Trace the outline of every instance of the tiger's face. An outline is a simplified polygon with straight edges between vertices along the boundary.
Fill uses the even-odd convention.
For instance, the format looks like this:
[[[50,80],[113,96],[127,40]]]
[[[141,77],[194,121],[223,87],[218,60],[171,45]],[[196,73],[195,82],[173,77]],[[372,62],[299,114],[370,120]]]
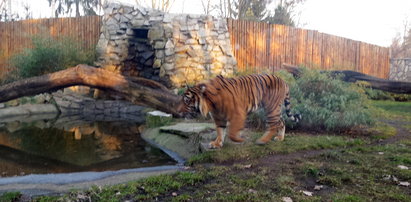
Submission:
[[[196,90],[194,86],[193,88],[188,88],[184,93],[182,97],[179,105],[177,109],[181,116],[189,118],[195,118],[198,114],[200,112],[199,108],[200,103],[200,99],[201,99]]]

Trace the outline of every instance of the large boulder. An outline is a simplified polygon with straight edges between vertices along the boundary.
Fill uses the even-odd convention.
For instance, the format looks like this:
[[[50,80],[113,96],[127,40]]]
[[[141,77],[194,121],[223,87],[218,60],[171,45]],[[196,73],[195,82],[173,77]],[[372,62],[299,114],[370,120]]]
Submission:
[[[141,135],[147,141],[151,142],[164,149],[173,153],[183,159],[188,159],[194,155],[201,153],[200,146],[202,142],[207,142],[211,139],[215,139],[216,136],[214,128],[215,128],[214,124],[210,123],[178,123],[174,125],[146,129]]]

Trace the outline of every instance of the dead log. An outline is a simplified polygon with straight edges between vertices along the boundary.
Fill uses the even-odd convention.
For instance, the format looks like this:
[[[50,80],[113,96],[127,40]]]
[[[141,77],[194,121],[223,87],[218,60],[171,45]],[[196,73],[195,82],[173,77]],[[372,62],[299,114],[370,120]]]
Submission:
[[[370,84],[371,88],[389,92],[403,94],[411,94],[411,82],[395,81],[383,79],[367,75],[359,72],[348,70],[343,70],[339,71],[330,71],[331,76],[342,75],[341,79],[346,82],[354,83],[358,81],[364,81]],[[295,66],[288,64],[282,64],[283,68],[290,73],[295,77],[299,77],[302,73],[301,69]]]
[[[169,91],[166,87],[161,84],[151,80],[142,78],[133,78],[117,74],[100,68],[96,68],[91,66],[81,64],[74,67],[53,73],[21,80],[0,86],[0,103],[21,97],[35,95],[41,93],[50,92],[72,86],[78,85],[82,85],[100,89],[107,92],[115,93],[135,104],[151,107],[172,114],[177,117],[179,116],[176,107],[180,99],[178,96]]]

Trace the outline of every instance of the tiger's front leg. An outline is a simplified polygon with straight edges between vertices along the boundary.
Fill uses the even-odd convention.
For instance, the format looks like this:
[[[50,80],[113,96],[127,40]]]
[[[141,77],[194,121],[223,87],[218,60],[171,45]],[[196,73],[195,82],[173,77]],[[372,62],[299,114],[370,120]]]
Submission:
[[[212,149],[217,149],[222,147],[223,145],[224,140],[225,136],[225,132],[223,127],[218,127],[218,125],[216,129],[217,133],[217,137],[214,141],[210,142],[209,147]]]
[[[227,122],[224,117],[212,114],[212,117],[214,120],[216,127],[217,136],[215,140],[209,143],[209,148],[212,149],[217,149],[222,147],[225,138],[226,132],[225,134],[225,129],[227,125]]]

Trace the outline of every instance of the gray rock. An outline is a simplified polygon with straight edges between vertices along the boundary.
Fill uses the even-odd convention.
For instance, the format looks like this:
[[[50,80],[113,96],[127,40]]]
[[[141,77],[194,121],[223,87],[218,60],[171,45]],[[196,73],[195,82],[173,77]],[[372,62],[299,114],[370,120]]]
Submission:
[[[165,50],[165,54],[166,56],[170,56],[174,54],[175,53],[173,48],[166,48]]]
[[[196,134],[204,133],[209,132],[213,130],[214,126],[213,124],[205,123],[178,123],[178,124],[170,126],[166,126],[160,127],[160,131],[162,132],[174,134],[179,135],[185,137],[189,137]]]
[[[0,116],[1,118],[17,116],[25,115],[44,114],[58,114],[59,110],[52,104],[24,104],[26,105],[21,105],[16,107],[12,107],[0,109]]]
[[[165,46],[165,42],[161,41],[156,41],[154,45],[154,49],[163,49]]]
[[[170,63],[166,63],[162,65],[162,69],[167,70],[165,71],[170,71],[174,69],[175,67],[175,65]]]
[[[153,64],[153,68],[160,68],[162,64],[162,63],[160,59],[156,59]]]
[[[147,51],[141,54],[141,56],[146,60],[155,54],[153,53],[155,52],[149,51]]]
[[[163,21],[163,23],[170,23],[172,20],[172,15],[168,13],[167,12],[164,16]]]
[[[160,59],[164,58],[165,55],[165,51],[163,50],[157,50],[155,54],[157,56],[155,57]]]
[[[152,40],[161,39],[163,39],[164,35],[164,30],[160,28],[152,28],[154,29],[150,29],[148,33],[148,38]]]
[[[143,19],[134,19],[131,21],[131,25],[134,27],[140,27],[144,25],[144,21],[146,20]]]
[[[187,45],[193,45],[198,44],[198,41],[195,39],[189,39],[184,43]]]
[[[168,39],[165,45],[166,50],[167,49],[170,48],[174,48],[174,44],[173,44],[172,40]]]
[[[174,63],[175,61],[175,56],[174,58],[171,54],[171,56],[166,56],[165,58],[165,62],[168,63]],[[167,55],[167,51],[166,49],[166,53]],[[174,55],[174,50],[173,53]]]

